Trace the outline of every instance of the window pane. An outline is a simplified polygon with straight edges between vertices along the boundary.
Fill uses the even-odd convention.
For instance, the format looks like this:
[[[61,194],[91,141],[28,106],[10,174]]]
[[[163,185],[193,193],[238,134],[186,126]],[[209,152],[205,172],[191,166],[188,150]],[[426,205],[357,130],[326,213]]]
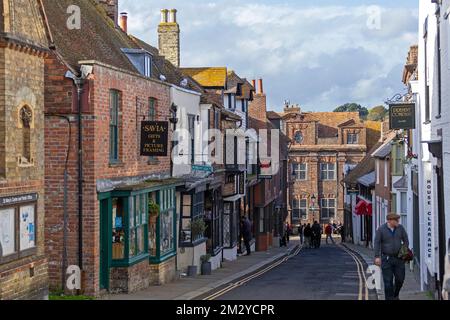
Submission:
[[[165,212],[161,215],[160,228],[160,236],[161,246],[160,250],[162,256],[169,253],[174,250],[174,237],[173,230],[174,224],[173,209]]]
[[[125,242],[124,219],[124,214],[123,199],[115,198],[112,201],[112,232],[113,236],[112,253],[112,260],[119,260],[124,259]]]
[[[20,249],[21,251],[29,249],[35,247],[35,236],[36,238],[35,229],[35,206],[33,205],[26,206],[20,207]]]
[[[16,249],[15,248],[15,209],[7,209],[5,210],[0,210],[0,244],[2,248],[2,256],[7,256],[11,254],[15,253]]]

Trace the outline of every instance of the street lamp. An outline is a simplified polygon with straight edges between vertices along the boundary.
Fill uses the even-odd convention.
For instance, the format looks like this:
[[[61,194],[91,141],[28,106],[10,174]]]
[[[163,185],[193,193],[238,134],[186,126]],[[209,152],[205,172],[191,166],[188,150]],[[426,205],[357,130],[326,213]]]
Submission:
[[[315,212],[319,210],[318,209],[315,204],[317,199],[315,195],[313,194],[311,198],[311,204],[310,211],[312,211],[313,215],[313,220],[316,221],[315,218]]]

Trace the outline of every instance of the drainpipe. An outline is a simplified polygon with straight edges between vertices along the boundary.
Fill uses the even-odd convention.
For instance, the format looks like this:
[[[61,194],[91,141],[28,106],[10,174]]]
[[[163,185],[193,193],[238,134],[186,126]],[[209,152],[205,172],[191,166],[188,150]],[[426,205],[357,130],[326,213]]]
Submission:
[[[68,71],[65,76],[70,79],[72,79],[77,89],[78,118],[78,187],[78,254],[78,261],[80,270],[83,270],[83,146],[82,142],[83,136],[82,129],[83,131],[82,112],[82,101],[83,87],[87,78],[92,71],[92,67],[81,66],[81,76],[75,76],[72,72]]]

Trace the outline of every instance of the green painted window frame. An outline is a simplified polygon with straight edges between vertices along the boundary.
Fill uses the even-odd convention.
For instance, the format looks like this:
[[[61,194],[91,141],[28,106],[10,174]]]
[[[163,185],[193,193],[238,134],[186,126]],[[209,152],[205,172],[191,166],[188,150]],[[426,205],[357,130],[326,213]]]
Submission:
[[[156,255],[154,256],[150,254],[149,257],[150,263],[157,264],[165,261],[175,256],[177,248],[177,224],[176,201],[176,192],[174,187],[166,187],[160,189],[156,191],[157,193],[157,203],[160,207],[160,213],[157,219],[156,230]],[[162,219],[163,215],[172,212],[172,236],[173,234],[172,248],[162,253],[161,242],[161,237]],[[167,193],[166,197],[162,196]]]
[[[110,99],[109,103],[110,107],[109,135],[110,139],[109,150],[109,157],[110,163],[119,163],[119,154],[120,132],[120,116],[119,118],[120,108],[121,92],[112,88],[110,91]]]

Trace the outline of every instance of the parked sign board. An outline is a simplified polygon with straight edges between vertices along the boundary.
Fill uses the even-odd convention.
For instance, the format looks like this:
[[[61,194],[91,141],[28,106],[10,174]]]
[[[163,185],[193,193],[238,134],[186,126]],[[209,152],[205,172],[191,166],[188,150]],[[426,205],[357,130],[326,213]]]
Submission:
[[[391,104],[389,112],[390,116],[390,129],[394,130],[407,129],[415,129],[415,103],[397,103],[395,104]]]
[[[141,124],[141,156],[159,157],[163,157],[168,155],[168,139],[169,123],[160,121],[143,121]]]

